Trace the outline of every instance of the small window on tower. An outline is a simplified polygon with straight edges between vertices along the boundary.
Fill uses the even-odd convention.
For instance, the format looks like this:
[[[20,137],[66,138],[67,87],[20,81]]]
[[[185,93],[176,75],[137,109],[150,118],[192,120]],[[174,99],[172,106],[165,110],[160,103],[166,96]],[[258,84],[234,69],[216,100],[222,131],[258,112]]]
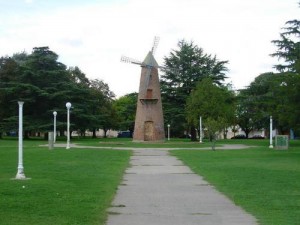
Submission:
[[[152,99],[152,89],[147,89],[146,99]]]

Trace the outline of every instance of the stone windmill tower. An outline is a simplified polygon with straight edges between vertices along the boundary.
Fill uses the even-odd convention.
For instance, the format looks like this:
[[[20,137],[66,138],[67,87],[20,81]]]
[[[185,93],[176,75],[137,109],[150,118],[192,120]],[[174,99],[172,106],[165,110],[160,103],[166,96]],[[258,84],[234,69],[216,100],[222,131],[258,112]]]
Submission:
[[[162,105],[160,87],[159,79],[158,74],[158,68],[163,69],[165,68],[160,67],[153,56],[157,47],[159,39],[158,37],[155,37],[152,49],[149,52],[143,62],[138,61],[124,56],[121,59],[122,62],[133,63],[141,66],[141,72],[139,90],[136,113],[134,133],[133,137],[133,141],[161,141],[165,139],[164,123]]]

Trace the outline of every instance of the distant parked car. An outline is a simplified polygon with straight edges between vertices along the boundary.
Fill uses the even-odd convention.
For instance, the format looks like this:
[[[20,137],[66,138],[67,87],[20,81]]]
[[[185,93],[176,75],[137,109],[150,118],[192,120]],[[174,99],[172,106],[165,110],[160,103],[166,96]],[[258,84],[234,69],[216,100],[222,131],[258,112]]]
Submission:
[[[118,133],[117,137],[120,138],[131,138],[132,136],[130,131],[122,131],[118,132]]]
[[[230,139],[246,139],[246,136],[242,134],[239,134],[235,136]]]
[[[17,132],[15,131],[10,131],[8,134],[8,136],[17,136]]]
[[[263,136],[259,135],[255,135],[250,138],[251,139],[265,139]]]

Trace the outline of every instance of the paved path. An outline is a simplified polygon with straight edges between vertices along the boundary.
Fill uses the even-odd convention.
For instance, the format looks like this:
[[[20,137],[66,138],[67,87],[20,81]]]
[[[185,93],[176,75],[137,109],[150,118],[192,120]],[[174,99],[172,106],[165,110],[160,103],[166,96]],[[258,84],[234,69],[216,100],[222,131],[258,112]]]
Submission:
[[[180,150],[184,149],[193,150],[211,150],[211,147],[192,147],[194,148],[189,147],[183,148],[185,147],[177,148],[172,148],[174,147],[166,148],[148,148],[124,147],[116,147],[92,146],[85,146],[79,145],[75,143],[71,143],[70,146],[70,148],[86,148],[95,149],[118,150],[146,150],[150,149],[155,150],[166,150],[164,151],[173,150]],[[233,150],[248,149],[255,146],[250,146],[242,144],[223,144],[225,145],[217,146],[216,145],[216,150]],[[65,148],[66,146],[66,144],[56,143],[55,145],[54,143],[54,147]],[[39,145],[41,146],[48,147],[48,144],[43,144],[45,145]]]
[[[123,179],[123,183],[119,186],[117,194],[111,206],[108,210],[110,214],[106,225],[253,225],[257,224],[254,218],[235,205],[223,195],[218,192],[198,175],[194,174],[191,170],[175,157],[169,155],[168,151],[155,149],[151,150],[135,149],[130,162],[132,166],[127,169]]]

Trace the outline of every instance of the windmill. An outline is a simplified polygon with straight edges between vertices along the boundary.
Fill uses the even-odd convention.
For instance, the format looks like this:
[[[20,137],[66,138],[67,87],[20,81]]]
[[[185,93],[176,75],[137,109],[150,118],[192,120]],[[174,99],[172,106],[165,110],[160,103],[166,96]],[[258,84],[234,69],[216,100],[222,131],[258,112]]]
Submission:
[[[158,75],[158,69],[164,69],[164,67],[159,66],[154,57],[155,52],[157,48],[159,40],[159,37],[155,37],[154,40],[153,45],[151,49],[145,58],[143,62],[128,57],[122,56],[120,61],[134,64],[142,66],[141,72],[139,89],[137,106],[136,113],[134,133],[133,137],[133,141],[161,141],[165,139],[164,123],[163,116],[160,87]]]

